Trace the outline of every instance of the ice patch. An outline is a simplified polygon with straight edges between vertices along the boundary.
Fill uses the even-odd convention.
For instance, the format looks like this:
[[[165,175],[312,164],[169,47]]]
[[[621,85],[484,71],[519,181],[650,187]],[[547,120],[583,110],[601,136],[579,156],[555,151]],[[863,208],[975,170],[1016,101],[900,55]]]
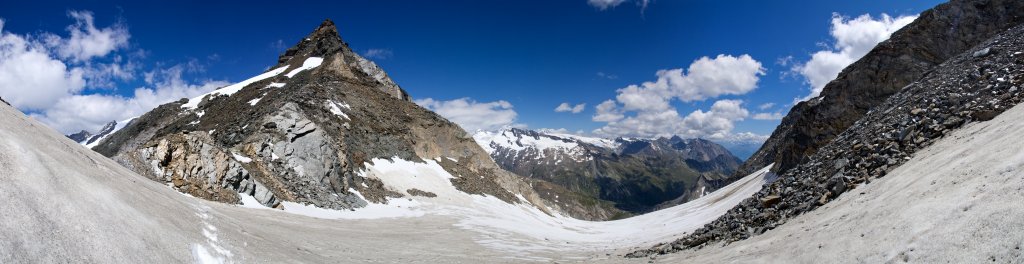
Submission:
[[[299,68],[294,69],[286,74],[287,78],[291,78],[295,75],[305,70],[312,69],[317,67],[321,65],[324,59],[320,57],[308,57]]]

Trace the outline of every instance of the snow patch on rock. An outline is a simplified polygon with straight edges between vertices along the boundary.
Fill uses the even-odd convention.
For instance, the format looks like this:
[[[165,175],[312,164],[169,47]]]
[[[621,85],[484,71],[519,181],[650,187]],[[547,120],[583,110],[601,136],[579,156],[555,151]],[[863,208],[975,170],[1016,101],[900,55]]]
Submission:
[[[286,74],[286,77],[291,78],[295,75],[305,70],[313,69],[321,65],[324,59],[320,57],[309,57],[303,62],[302,66],[292,70]]]

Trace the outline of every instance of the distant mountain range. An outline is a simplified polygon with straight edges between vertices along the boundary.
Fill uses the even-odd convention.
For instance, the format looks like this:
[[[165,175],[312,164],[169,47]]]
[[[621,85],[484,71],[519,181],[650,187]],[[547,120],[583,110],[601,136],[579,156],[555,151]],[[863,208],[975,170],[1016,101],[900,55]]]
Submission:
[[[114,121],[109,122],[97,132],[93,133],[82,129],[80,132],[72,134],[66,136],[76,142],[88,148],[94,147],[107,137],[128,125],[134,118],[120,122]]]
[[[633,213],[641,213],[698,198],[724,185],[724,180],[743,162],[720,145],[704,139],[683,139],[679,137],[652,139],[619,138],[615,140],[556,133],[548,133],[516,128],[507,128],[496,132],[478,131],[473,137],[491,156],[500,167],[527,178],[539,179],[556,184],[576,193],[615,203],[616,208]]]

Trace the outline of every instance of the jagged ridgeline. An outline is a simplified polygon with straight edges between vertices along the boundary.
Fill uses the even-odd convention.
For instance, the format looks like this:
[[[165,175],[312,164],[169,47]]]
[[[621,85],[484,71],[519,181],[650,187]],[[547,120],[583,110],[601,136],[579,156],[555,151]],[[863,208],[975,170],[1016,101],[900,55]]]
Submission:
[[[540,198],[524,180],[497,167],[484,151],[459,126],[411,102],[410,96],[374,63],[354,53],[340,37],[333,22],[326,20],[313,32],[283,53],[269,70],[245,81],[216,90],[208,94],[163,105],[145,114],[103,140],[94,150],[147,177],[164,182],[185,193],[210,200],[232,203],[239,202],[240,194],[253,196],[265,206],[275,207],[282,201],[306,203],[325,208],[342,209],[357,208],[372,203],[387,203],[387,198],[414,195],[430,195],[411,190],[388,189],[377,179],[362,174],[365,165],[375,159],[397,158],[412,161],[434,160],[457,177],[450,181],[458,189],[467,193],[493,196],[510,203],[527,202],[548,210]]]

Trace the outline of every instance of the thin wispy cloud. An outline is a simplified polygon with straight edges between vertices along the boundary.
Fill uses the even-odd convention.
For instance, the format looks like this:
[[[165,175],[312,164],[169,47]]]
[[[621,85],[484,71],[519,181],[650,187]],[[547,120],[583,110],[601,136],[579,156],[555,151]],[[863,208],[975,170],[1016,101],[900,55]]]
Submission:
[[[370,49],[363,53],[363,56],[367,58],[380,60],[384,60],[392,58],[394,54],[392,53],[394,52],[389,49]]]

